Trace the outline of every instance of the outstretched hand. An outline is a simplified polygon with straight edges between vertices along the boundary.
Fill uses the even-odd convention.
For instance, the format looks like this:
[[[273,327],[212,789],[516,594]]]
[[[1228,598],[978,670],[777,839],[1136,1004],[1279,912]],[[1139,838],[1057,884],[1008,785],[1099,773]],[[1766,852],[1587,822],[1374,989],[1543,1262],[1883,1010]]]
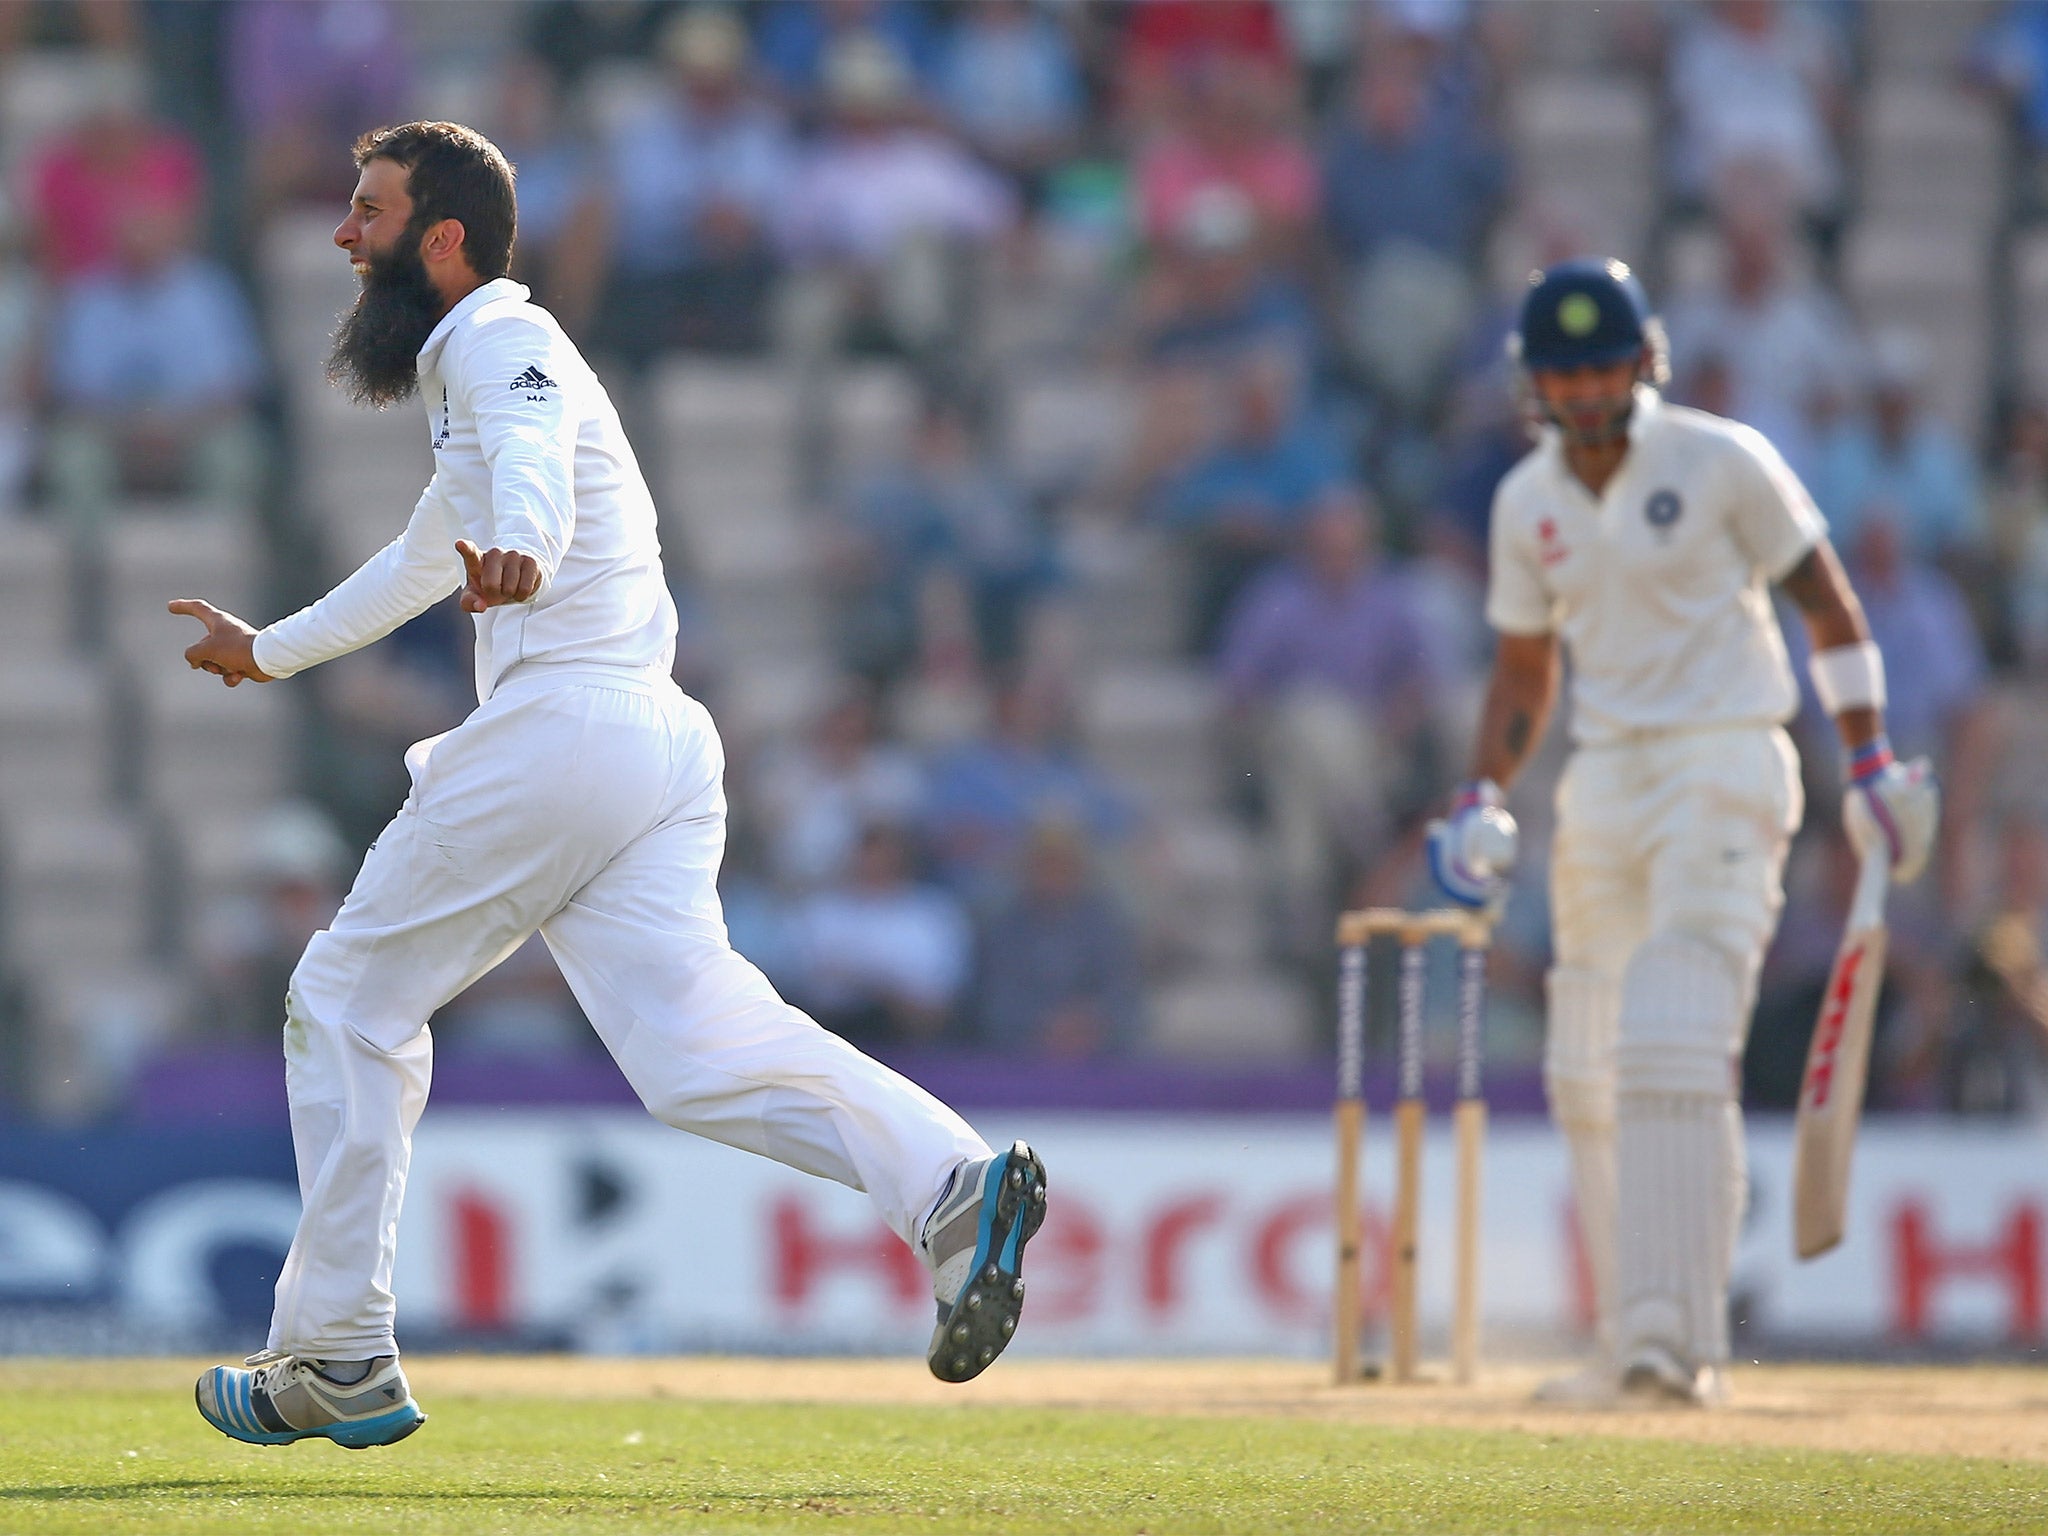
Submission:
[[[223,678],[226,686],[233,687],[244,681],[268,682],[274,679],[256,666],[252,645],[258,631],[241,619],[199,599],[177,599],[168,603],[169,613],[198,619],[206,628],[206,635],[185,650],[185,659],[192,668],[207,671]]]
[[[467,584],[461,595],[460,606],[467,613],[481,613],[494,606],[530,601],[541,587],[541,569],[534,557],[514,550],[493,549],[480,551],[475,543],[463,538],[455,546],[466,567]]]

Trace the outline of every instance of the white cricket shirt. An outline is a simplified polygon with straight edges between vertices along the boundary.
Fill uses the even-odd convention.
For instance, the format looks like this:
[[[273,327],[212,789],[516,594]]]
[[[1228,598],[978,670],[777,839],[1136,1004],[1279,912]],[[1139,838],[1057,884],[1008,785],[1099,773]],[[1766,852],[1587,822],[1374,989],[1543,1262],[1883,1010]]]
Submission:
[[[439,322],[418,356],[419,380],[437,468],[403,533],[319,601],[263,630],[255,640],[256,665],[278,679],[352,651],[388,633],[465,584],[456,539],[530,554],[541,567],[542,588],[528,603],[501,605],[477,616],[476,684],[480,701],[520,671],[559,665],[666,678],[672,666],[677,625],[661,564],[653,502],[607,393],[550,313],[529,302],[526,287],[501,277],[470,293]]]
[[[1599,498],[1570,471],[1555,428],[1507,475],[1495,495],[1490,538],[1489,623],[1503,634],[1557,633],[1570,657],[1573,737],[1594,746],[1645,731],[1785,721],[1796,711],[1798,694],[1767,590],[1825,537],[1825,523],[1795,475],[1761,434],[1738,423],[1663,402],[1654,390],[1639,386],[1627,454]]]

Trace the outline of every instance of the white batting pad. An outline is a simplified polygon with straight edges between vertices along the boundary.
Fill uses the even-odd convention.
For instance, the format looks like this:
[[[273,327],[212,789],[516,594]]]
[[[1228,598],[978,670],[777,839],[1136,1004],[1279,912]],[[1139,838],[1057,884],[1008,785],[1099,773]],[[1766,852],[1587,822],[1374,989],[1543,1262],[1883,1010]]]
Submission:
[[[1693,1365],[1721,1365],[1728,1353],[1727,1292],[1735,1240],[1748,1188],[1739,1110],[1731,1097],[1623,1091],[1619,1100],[1619,1219],[1618,1228],[1619,1346],[1622,1359],[1644,1344],[1661,1344]]]
[[[1734,1061],[1746,1030],[1747,988],[1737,963],[1720,947],[1683,933],[1663,933],[1646,940],[1635,952],[1623,977],[1617,1062],[1620,1091],[1702,1095],[1722,1100],[1732,1097]]]
[[[1616,1168],[1616,1040],[1621,988],[1616,978],[1586,968],[1558,966],[1549,972],[1545,1068],[1546,1087],[1552,1118],[1569,1149],[1575,1202],[1588,1269],[1593,1283],[1598,1331],[1602,1346],[1611,1346],[1615,1296]]]

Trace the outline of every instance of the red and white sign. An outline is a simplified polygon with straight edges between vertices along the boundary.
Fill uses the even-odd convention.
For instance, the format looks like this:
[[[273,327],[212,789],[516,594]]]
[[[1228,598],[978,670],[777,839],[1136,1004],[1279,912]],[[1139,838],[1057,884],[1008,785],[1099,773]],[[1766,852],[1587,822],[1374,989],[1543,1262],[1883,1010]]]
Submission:
[[[925,1272],[859,1194],[618,1112],[433,1111],[420,1130],[407,1198],[397,1282],[402,1324],[541,1332],[596,1350],[900,1351],[921,1349],[932,1317]],[[1032,1299],[1018,1347],[1034,1353],[1316,1353],[1326,1348],[1334,1255],[1331,1221],[1332,1137],[1324,1117],[987,1117],[980,1128],[997,1144],[1027,1134],[1047,1159],[1053,1194],[1048,1222],[1026,1260]],[[2035,1129],[1869,1124],[1859,1145],[1847,1241],[1818,1262],[1798,1265],[1790,1254],[1790,1122],[1751,1124],[1752,1205],[1737,1263],[1736,1290],[1751,1324],[1775,1339],[1848,1347],[1917,1341],[1991,1345],[2042,1339],[2048,1135]],[[1516,1123],[1491,1134],[1485,1173],[1485,1319],[1494,1349],[1557,1348],[1583,1328],[1588,1310],[1561,1145],[1545,1126]],[[1426,1148],[1422,1267],[1425,1326],[1442,1337],[1449,1300],[1452,1147],[1440,1126]],[[1367,1317],[1383,1309],[1390,1141],[1366,1140]]]

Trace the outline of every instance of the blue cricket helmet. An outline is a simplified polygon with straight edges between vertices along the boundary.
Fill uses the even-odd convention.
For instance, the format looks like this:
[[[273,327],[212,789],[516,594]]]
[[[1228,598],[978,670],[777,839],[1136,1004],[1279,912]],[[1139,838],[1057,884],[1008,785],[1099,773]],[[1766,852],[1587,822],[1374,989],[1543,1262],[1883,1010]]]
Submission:
[[[1565,370],[1620,362],[1661,341],[1661,332],[1643,287],[1623,261],[1607,258],[1568,260],[1533,276],[1518,319],[1515,351],[1524,368]]]

